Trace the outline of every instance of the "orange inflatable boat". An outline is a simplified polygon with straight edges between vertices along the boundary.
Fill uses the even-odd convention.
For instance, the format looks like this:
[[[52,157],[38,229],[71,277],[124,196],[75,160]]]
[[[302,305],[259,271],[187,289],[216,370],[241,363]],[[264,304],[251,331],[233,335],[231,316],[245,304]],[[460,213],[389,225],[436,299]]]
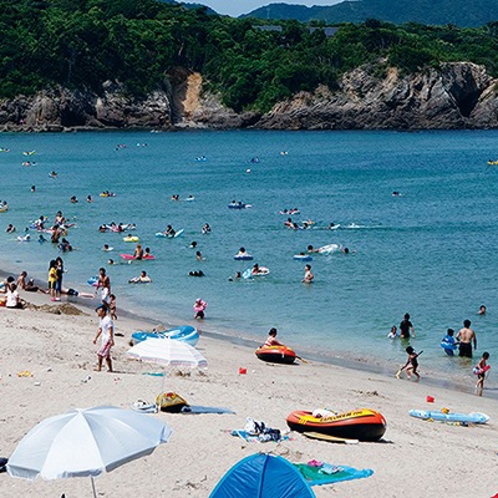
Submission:
[[[361,441],[377,441],[381,439],[386,430],[386,421],[383,415],[376,411],[368,409],[359,409],[352,411],[321,418],[313,417],[312,412],[302,411],[293,411],[287,418],[287,423],[291,430],[302,432],[314,432],[345,439],[357,439]]]
[[[262,346],[256,350],[255,355],[261,360],[268,362],[288,364],[292,364],[296,359],[296,353],[290,348],[286,346]]]

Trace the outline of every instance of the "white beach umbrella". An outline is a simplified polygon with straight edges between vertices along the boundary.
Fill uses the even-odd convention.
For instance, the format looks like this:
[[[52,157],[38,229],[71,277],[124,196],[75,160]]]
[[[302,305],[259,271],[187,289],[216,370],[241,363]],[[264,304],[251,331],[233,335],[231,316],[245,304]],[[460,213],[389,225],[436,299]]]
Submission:
[[[173,367],[207,368],[208,363],[202,354],[193,347],[182,341],[166,338],[148,338],[129,349],[127,353],[130,357],[144,361],[151,362]]]
[[[129,410],[105,406],[86,409],[76,409],[64,414],[48,418],[37,425],[21,440],[8,462],[7,471],[11,476],[34,480],[39,476],[47,480],[74,477],[91,477],[94,496],[97,497],[93,478],[107,471],[111,471],[121,465],[151,453],[159,444],[167,442],[172,432],[168,425],[161,421],[146,415]]]

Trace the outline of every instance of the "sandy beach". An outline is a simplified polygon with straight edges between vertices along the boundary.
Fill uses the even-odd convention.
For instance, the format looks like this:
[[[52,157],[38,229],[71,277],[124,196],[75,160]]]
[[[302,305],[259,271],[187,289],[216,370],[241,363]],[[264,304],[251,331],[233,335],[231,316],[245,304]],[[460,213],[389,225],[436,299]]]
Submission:
[[[207,497],[224,473],[243,457],[261,451],[283,456],[293,462],[305,462],[314,459],[333,464],[373,469],[375,473],[370,478],[314,488],[317,497],[334,496],[434,497],[441,496],[487,498],[498,492],[498,485],[493,477],[498,466],[497,456],[496,401],[488,397],[478,398],[469,392],[465,393],[408,381],[358,370],[313,362],[290,366],[269,364],[257,360],[253,349],[203,336],[197,347],[209,361],[207,373],[182,376],[172,373],[165,378],[165,390],[177,392],[194,405],[222,406],[234,410],[236,415],[187,415],[162,413],[151,415],[167,422],[174,431],[169,442],[156,449],[152,455],[127,464],[96,480],[99,496],[124,498],[138,496]],[[143,374],[161,371],[161,367],[127,359],[125,354],[132,331],[151,326],[135,319],[121,317],[116,323],[116,345],[113,351],[115,373],[95,372],[96,348],[92,343],[99,322],[92,309],[63,306],[61,314],[54,314],[58,307],[49,305],[45,296],[26,294],[25,298],[40,305],[46,303],[44,309],[10,310],[0,307],[0,332],[2,343],[0,391],[3,402],[0,423],[1,456],[8,457],[25,434],[36,424],[47,417],[65,412],[74,407],[109,405],[126,408],[139,399],[153,401],[161,386],[162,378]],[[229,434],[228,430],[244,428],[246,417],[262,420],[272,427],[287,430],[285,419],[292,410],[328,407],[340,412],[363,407],[379,410],[387,419],[388,427],[384,438],[380,443],[339,444],[310,440],[299,434],[291,433],[291,440],[280,443],[248,443]],[[3,474],[0,478],[0,496],[8,498],[20,496],[53,497],[65,493],[67,498],[92,496],[89,479],[73,479],[29,482]],[[458,412],[482,411],[492,417],[487,425],[465,427],[418,420],[407,415],[410,408],[437,409],[443,407]],[[33,377],[19,377],[18,372],[29,371]],[[425,402],[428,395],[435,397],[435,404]],[[239,375],[239,366],[247,369],[247,375]],[[209,330],[209,319],[202,326]],[[76,308],[81,314],[71,314]]]

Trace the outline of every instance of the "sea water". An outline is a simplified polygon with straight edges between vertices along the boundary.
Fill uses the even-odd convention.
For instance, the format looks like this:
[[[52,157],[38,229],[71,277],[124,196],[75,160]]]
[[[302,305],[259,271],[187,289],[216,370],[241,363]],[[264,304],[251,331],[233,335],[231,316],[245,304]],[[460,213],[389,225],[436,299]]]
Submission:
[[[498,352],[498,300],[496,279],[498,272],[498,167],[487,166],[488,159],[498,159],[498,131],[417,132],[344,132],[194,131],[177,133],[117,132],[45,134],[1,134],[0,146],[11,150],[0,154],[0,199],[9,201],[9,212],[0,214],[0,245],[4,265],[15,271],[25,270],[45,280],[49,260],[60,255],[55,245],[36,243],[38,234],[31,230],[31,243],[18,243],[15,236],[42,214],[52,219],[59,209],[76,225],[67,237],[76,250],[64,255],[66,283],[88,293],[87,279],[106,266],[119,304],[158,320],[172,314],[180,323],[192,318],[194,300],[200,296],[209,303],[204,328],[264,340],[270,327],[278,327],[279,339],[301,351],[312,351],[391,366],[404,362],[406,344],[385,338],[392,325],[398,325],[406,312],[410,313],[418,337],[410,342],[422,354],[422,368],[436,370],[443,375],[469,375],[470,362],[447,357],[439,344],[448,327],[458,330],[468,317],[478,334],[478,355],[488,349],[492,360]],[[132,253],[135,245],[123,242],[123,234],[98,232],[99,225],[112,222],[135,223],[142,247],[150,247],[157,260],[107,266],[109,257],[121,263],[120,253]],[[312,268],[316,281],[311,285],[302,284],[305,263],[292,259],[310,245],[317,247],[335,243],[351,250],[349,254],[338,251],[325,255],[313,254]],[[279,211],[297,207],[301,212],[292,221],[313,220],[312,229],[290,230],[283,225],[287,217]],[[256,264],[270,268],[269,276],[230,282],[229,277]],[[154,234],[170,224],[185,234],[175,239],[157,239]],[[145,269],[153,280],[151,285],[131,285],[126,282]],[[251,262],[234,261],[233,257],[242,245],[255,259]],[[253,205],[248,210],[227,209],[232,199]],[[19,232],[12,236],[3,231],[12,222]],[[104,189],[117,193],[115,198],[98,197]],[[206,276],[198,279],[187,274],[193,270],[202,270]],[[209,223],[213,231],[206,236],[200,232],[204,223]],[[489,308],[486,316],[476,315],[481,303]],[[101,250],[105,243],[115,248],[108,254]],[[196,261],[195,250],[201,251],[205,261]],[[331,222],[341,226],[336,230],[327,229]],[[171,194],[180,194],[180,201],[171,201]],[[49,176],[51,170],[59,173],[56,180]],[[78,198],[78,204],[69,203],[72,195]],[[93,203],[85,202],[87,195],[93,195]],[[22,152],[37,151],[27,158]],[[197,249],[188,248],[196,240]]]

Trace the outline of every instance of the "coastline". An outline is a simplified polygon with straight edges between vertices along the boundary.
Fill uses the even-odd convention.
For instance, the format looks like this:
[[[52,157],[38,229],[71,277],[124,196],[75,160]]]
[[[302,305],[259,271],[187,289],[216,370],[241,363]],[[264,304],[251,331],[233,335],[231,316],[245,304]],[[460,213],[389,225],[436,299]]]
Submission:
[[[127,305],[132,304],[124,300],[124,306],[118,306],[118,317],[137,324],[142,324],[146,328],[150,329],[159,325],[170,328],[180,325],[192,325],[198,329],[202,337],[211,339],[225,345],[229,344],[243,349],[251,354],[264,342],[265,336],[258,340],[254,337],[243,333],[238,330],[214,328],[209,326],[209,320],[200,322],[192,318],[186,319],[171,314],[163,313],[163,319],[152,318],[147,315],[147,311],[144,307],[137,311],[131,311]],[[387,361],[383,361],[379,358],[374,359],[356,356],[345,351],[341,351],[337,354],[322,352],[307,347],[289,345],[308,361],[363,373],[378,375],[387,379],[393,378],[398,366]],[[422,368],[422,383],[429,388],[441,388],[460,393],[472,394],[474,387],[473,383],[474,378],[469,376],[461,377],[456,380],[442,377],[440,372]],[[91,315],[99,302],[97,298],[92,300],[63,295],[60,304],[68,303]],[[46,296],[38,293],[21,292],[21,297],[36,305],[54,305]],[[488,381],[486,385],[485,397],[498,400],[498,387]],[[17,276],[0,268],[0,280],[10,275]],[[45,282],[35,277],[35,284],[45,286]],[[75,282],[65,280],[66,285],[78,287]],[[474,357],[473,362],[478,361]]]
[[[168,423],[174,431],[170,441],[151,455],[128,464],[100,477],[96,483],[98,491],[108,496],[130,497],[166,493],[173,498],[207,497],[227,470],[241,459],[259,451],[271,452],[294,462],[305,462],[315,458],[332,464],[374,469],[374,475],[370,478],[314,488],[317,498],[324,498],[332,492],[336,497],[375,496],[437,497],[444,493],[455,497],[492,496],[496,491],[488,470],[496,465],[495,424],[493,418],[487,425],[467,427],[428,422],[410,417],[407,412],[412,408],[439,409],[444,406],[459,412],[482,411],[492,416],[496,411],[496,401],[485,394],[484,398],[422,383],[402,381],[387,376],[339,366],[313,362],[290,366],[265,363],[256,358],[252,349],[205,333],[197,347],[209,361],[208,372],[177,375],[170,370],[164,380],[166,390],[177,392],[194,405],[221,406],[233,409],[236,415],[184,415],[160,413],[154,416]],[[84,309],[85,315],[54,315],[42,310],[0,310],[0,332],[3,348],[0,389],[4,402],[0,428],[3,456],[8,456],[26,432],[44,418],[78,407],[112,405],[125,408],[138,399],[152,401],[160,389],[161,379],[144,373],[163,371],[161,366],[125,359],[130,333],[145,322],[121,315],[116,323],[117,337],[113,352],[115,373],[94,372],[96,346],[92,344],[98,322],[95,313],[87,311],[89,306],[77,306]],[[308,439],[293,432],[290,439],[281,443],[249,443],[231,436],[227,431],[244,428],[246,416],[265,421],[269,426],[286,430],[285,417],[295,409],[312,409],[325,406],[341,412],[363,407],[379,410],[387,419],[387,431],[382,442],[338,445]],[[91,488],[88,479],[66,479],[30,482],[5,476],[0,481],[0,493],[7,498],[32,494],[40,498],[55,496],[88,496]],[[427,404],[425,398],[429,395],[435,397],[435,403]],[[22,371],[29,371],[34,377],[17,376]],[[455,466],[464,461],[455,480]],[[247,374],[239,375],[239,367],[247,368]],[[38,295],[36,301],[45,302],[45,296]]]

